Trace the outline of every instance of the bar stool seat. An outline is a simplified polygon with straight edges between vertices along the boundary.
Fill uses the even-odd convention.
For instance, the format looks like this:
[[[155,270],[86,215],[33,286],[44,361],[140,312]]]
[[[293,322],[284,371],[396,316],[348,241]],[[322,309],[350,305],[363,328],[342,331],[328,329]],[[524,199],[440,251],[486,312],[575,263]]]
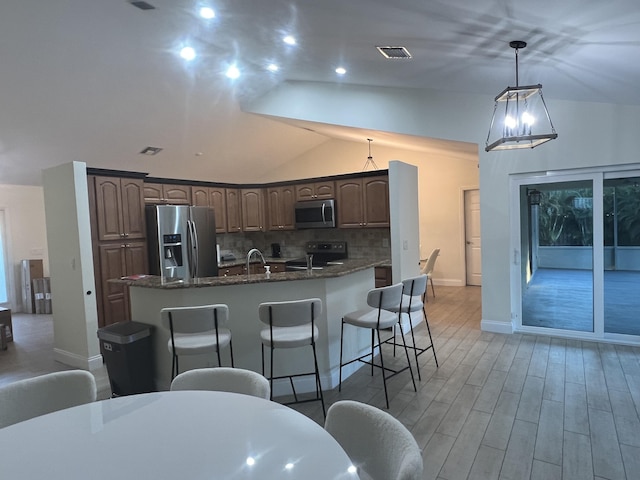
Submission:
[[[262,343],[266,346],[273,346],[275,348],[291,348],[310,345],[311,335],[314,341],[317,341],[319,330],[315,324],[312,328],[312,335],[308,325],[300,325],[302,326],[282,327],[272,326],[273,339],[269,329],[263,329],[260,333]]]
[[[362,309],[348,313],[343,318],[344,322],[358,327],[369,328],[379,328],[384,329],[393,327],[398,321],[398,314],[390,311],[381,311],[379,315],[377,310],[367,309]]]

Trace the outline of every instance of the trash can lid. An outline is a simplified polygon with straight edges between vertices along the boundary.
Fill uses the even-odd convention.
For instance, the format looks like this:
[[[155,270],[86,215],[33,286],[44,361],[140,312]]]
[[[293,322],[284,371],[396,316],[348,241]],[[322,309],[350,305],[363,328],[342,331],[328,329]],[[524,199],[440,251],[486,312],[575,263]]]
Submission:
[[[128,344],[151,335],[151,326],[143,323],[130,321],[126,321],[124,322],[119,322],[102,328],[97,331],[97,335],[99,339],[119,344]]]

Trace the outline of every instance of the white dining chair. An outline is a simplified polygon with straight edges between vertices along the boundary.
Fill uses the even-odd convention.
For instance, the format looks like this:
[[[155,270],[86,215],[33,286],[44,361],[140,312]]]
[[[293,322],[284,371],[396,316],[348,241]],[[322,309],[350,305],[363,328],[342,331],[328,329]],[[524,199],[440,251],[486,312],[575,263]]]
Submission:
[[[317,359],[316,347],[319,331],[316,322],[322,311],[322,301],[318,298],[310,298],[301,300],[274,302],[265,302],[260,304],[258,313],[260,321],[268,326],[260,331],[262,354],[262,374],[265,375],[265,347],[270,348],[270,374],[266,377],[270,380],[271,392],[271,398],[273,395],[273,380],[288,378],[293,392],[294,400],[286,405],[319,400],[322,405],[323,416],[326,412]],[[305,346],[311,346],[313,354],[314,372],[274,376],[273,368],[274,350],[279,349],[295,348]],[[293,379],[314,374],[316,387],[316,397],[309,399],[299,400]]]
[[[373,406],[351,400],[343,400],[335,403],[329,408],[325,423],[325,428],[343,448],[355,466],[363,479],[366,475],[373,480],[423,480],[423,461],[421,451],[414,437],[402,423],[389,414]]]
[[[226,304],[213,304],[211,305],[163,308],[160,313],[163,326],[171,331],[167,346],[172,355],[172,381],[179,372],[178,357],[182,355],[198,355],[216,352],[218,366],[221,366],[221,360],[220,349],[229,346],[231,363],[232,368],[234,363],[231,332],[227,326],[229,319],[229,310]]]
[[[0,429],[41,415],[83,404],[92,402],[96,400],[96,386],[95,377],[89,372],[82,370],[70,370],[47,374],[11,383],[0,388]]]
[[[373,375],[374,367],[381,368],[386,404],[389,409],[389,403],[387,385],[387,379],[392,377],[408,369],[410,373],[414,389],[417,390],[406,343],[398,311],[401,307],[403,286],[400,282],[394,285],[371,289],[367,295],[367,302],[368,308],[347,313],[342,317],[341,328],[339,381],[339,391],[341,391],[342,381],[342,371],[343,367],[355,362],[361,362],[371,366],[371,375]],[[381,340],[381,330],[393,328],[396,324],[399,326],[406,356],[407,366],[402,368],[396,369],[385,367],[382,346],[386,341]],[[371,329],[371,352],[343,363],[344,328],[345,324],[360,328]],[[375,351],[377,347],[380,364],[375,363]],[[376,332],[378,339],[376,344],[375,339]],[[370,361],[364,360],[370,356]]]
[[[411,333],[412,345],[407,346],[414,351],[417,373],[420,381],[421,377],[418,360],[419,355],[430,349],[432,350],[436,366],[439,367],[432,336],[424,304],[424,297],[426,290],[428,277],[425,273],[416,277],[409,278],[402,281],[403,287],[403,295],[401,305],[397,309],[392,307],[391,310],[407,315],[409,319],[409,328]],[[429,337],[429,345],[425,346],[417,346],[413,326],[413,319],[412,314],[416,314],[417,312],[421,312],[423,316]],[[403,346],[396,343],[395,329],[394,325],[394,336],[385,341],[394,345],[394,356],[396,346]]]
[[[203,368],[190,370],[179,374],[173,379],[170,388],[171,391],[189,390],[202,390],[221,391],[237,393],[259,397],[265,399],[270,399],[270,386],[269,382],[263,375],[246,369],[223,367],[217,367],[215,368]]]
[[[435,292],[432,278],[433,272],[438,255],[439,257],[440,249],[436,247],[431,253],[427,259],[426,262],[421,271],[421,273],[427,275],[429,281],[431,285],[433,295],[435,298]],[[425,289],[425,302],[427,299],[427,294]]]

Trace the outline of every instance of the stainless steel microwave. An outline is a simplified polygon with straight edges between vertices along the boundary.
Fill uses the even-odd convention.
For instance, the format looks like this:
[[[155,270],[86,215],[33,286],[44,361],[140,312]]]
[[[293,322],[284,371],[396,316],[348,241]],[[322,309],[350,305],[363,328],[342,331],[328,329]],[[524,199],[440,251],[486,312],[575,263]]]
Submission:
[[[325,200],[317,200],[298,202],[295,205],[295,225],[297,229],[316,228],[332,228],[336,226],[335,209],[335,202],[332,198]]]

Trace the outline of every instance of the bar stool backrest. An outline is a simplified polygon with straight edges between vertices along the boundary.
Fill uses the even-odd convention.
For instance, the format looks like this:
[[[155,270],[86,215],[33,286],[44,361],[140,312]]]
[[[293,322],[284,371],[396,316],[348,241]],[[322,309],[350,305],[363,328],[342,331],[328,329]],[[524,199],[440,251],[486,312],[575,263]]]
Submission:
[[[227,305],[223,304],[214,304],[210,305],[181,307],[175,307],[165,308],[161,310],[162,325],[176,333],[197,333],[209,331],[216,329],[216,319],[218,327],[223,327],[227,325],[229,320],[229,310]]]
[[[322,301],[318,298],[310,298],[310,299],[276,302],[266,302],[259,305],[259,317],[260,321],[268,325],[279,327],[290,327],[308,324],[317,318],[322,312]]]
[[[398,283],[393,285],[384,287],[375,288],[369,291],[367,297],[367,304],[373,308],[380,308],[384,310],[397,311],[401,302],[403,289],[403,283]]]
[[[427,286],[428,279],[428,275],[424,274],[419,275],[419,276],[406,279],[402,281],[403,287],[403,291],[404,295],[412,296],[413,297],[417,296],[422,297],[426,290]]]

